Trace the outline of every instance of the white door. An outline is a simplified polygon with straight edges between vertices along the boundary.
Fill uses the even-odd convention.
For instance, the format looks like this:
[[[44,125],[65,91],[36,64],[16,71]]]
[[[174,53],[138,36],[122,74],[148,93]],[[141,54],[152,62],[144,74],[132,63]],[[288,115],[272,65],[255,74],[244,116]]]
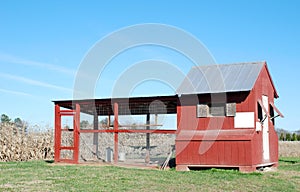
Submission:
[[[269,117],[268,117],[264,120],[263,125],[263,159],[265,160],[269,160],[270,156],[269,147],[269,126],[268,128]],[[264,107],[267,113],[269,113],[269,108],[268,97],[263,95],[262,98],[262,104]],[[264,118],[266,114],[264,110],[263,111],[262,113],[263,115]]]

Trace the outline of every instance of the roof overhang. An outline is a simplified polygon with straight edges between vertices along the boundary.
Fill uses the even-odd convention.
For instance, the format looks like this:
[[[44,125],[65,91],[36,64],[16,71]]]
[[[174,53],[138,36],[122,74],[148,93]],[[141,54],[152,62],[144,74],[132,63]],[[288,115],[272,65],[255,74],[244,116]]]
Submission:
[[[92,99],[74,100],[61,100],[53,101],[55,104],[67,109],[74,109],[76,104],[80,104],[81,112],[92,115],[96,114],[99,115],[113,115],[113,107],[114,103],[118,103],[119,115],[131,115],[154,114],[177,114],[177,107],[178,95],[172,95],[170,96],[163,96],[141,97],[117,98]]]
[[[279,96],[274,84],[274,83],[270,74],[266,61],[265,60],[264,65],[265,67],[270,80],[272,86],[274,91],[274,96],[275,98],[279,98]]]

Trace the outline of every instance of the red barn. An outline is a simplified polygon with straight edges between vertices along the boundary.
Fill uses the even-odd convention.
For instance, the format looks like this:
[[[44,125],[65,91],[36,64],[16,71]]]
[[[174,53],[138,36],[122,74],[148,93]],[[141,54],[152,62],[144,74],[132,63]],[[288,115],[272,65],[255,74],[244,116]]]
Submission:
[[[79,163],[79,150],[80,134],[89,133],[94,134],[95,155],[99,151],[98,134],[109,133],[114,134],[114,147],[113,151],[114,163],[118,163],[118,142],[120,133],[142,133],[147,134],[147,150],[150,150],[150,134],[176,134],[175,146],[176,150],[176,170],[183,170],[217,167],[226,168],[237,168],[242,171],[252,171],[259,167],[278,166],[278,139],[274,127],[276,116],[283,116],[274,104],[274,100],[278,95],[265,62],[257,62],[253,63],[246,63],[223,65],[213,65],[193,67],[177,90],[177,95],[148,97],[75,100],[55,101],[55,162]],[[150,131],[150,114],[177,114],[177,128],[165,130],[159,129]],[[118,115],[146,115],[145,130],[128,128],[124,129],[124,125],[119,130]],[[93,129],[81,129],[80,124],[80,112],[94,116]],[[61,116],[70,116],[74,118],[73,129],[66,129],[61,126]],[[62,142],[62,133],[72,131],[73,139],[72,146],[64,146]],[[99,129],[98,122],[98,116],[108,116],[108,129]],[[65,151],[72,151],[72,159],[64,159],[61,154]],[[114,116],[114,123],[110,126],[110,116]],[[60,110],[61,107],[68,110]]]
[[[216,65],[200,66],[192,68],[184,81],[177,91],[180,96],[180,101],[177,107],[177,120],[178,124],[176,142],[176,170],[187,170],[202,167],[223,167],[238,168],[242,171],[252,171],[259,167],[278,165],[278,138],[274,128],[275,120],[274,111],[283,117],[274,104],[274,100],[278,95],[265,62],[259,62],[255,63],[245,63],[225,65]]]

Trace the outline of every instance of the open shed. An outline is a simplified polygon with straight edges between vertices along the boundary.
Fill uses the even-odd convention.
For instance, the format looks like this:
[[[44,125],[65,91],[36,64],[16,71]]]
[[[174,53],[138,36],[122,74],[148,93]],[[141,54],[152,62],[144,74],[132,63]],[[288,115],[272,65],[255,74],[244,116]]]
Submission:
[[[252,171],[259,167],[278,165],[278,138],[274,128],[276,116],[283,116],[274,104],[274,100],[278,95],[265,62],[257,62],[253,63],[246,63],[219,65],[198,66],[192,68],[177,91],[177,95],[167,96],[99,99],[54,101],[55,105],[55,162],[79,163],[79,135],[83,133],[93,133],[95,137],[100,133],[113,133],[114,137],[113,157],[114,163],[118,163],[119,158],[118,147],[118,133],[142,133],[147,135],[146,149],[150,151],[150,134],[176,134],[175,146],[176,150],[176,170],[186,170],[207,167],[238,168],[242,171]],[[177,114],[177,128],[165,129],[157,129],[158,123],[150,124],[150,114]],[[121,130],[118,121],[118,115],[146,115],[146,121],[142,129],[132,129],[132,125],[122,125]],[[80,113],[91,114],[94,118],[93,129],[80,129]],[[73,132],[73,141],[71,146],[62,146],[61,137],[64,131]],[[61,116],[72,116],[74,121],[72,130],[62,127]],[[99,115],[108,117],[108,124],[107,129],[99,129],[98,120]],[[68,159],[61,158],[61,152],[64,150],[72,151],[72,157]],[[113,125],[111,125],[110,116],[114,117]],[[98,146],[96,138],[93,145]]]
[[[55,162],[79,163],[80,141],[80,135],[87,134],[93,134],[93,153],[96,154],[99,152],[99,134],[108,133],[113,134],[113,145],[112,149],[113,155],[113,163],[119,163],[119,134],[124,133],[133,134],[137,133],[146,135],[146,146],[144,146],[149,153],[150,149],[150,134],[176,134],[176,127],[165,129],[159,129],[162,125],[158,124],[156,120],[157,115],[166,114],[176,114],[177,108],[177,102],[178,98],[176,94],[172,96],[141,97],[127,98],[118,98],[75,100],[68,100],[54,101],[55,105]],[[144,115],[146,120],[143,124],[138,125],[130,124],[127,125],[119,123],[119,117],[125,115],[135,116],[138,115]],[[93,116],[93,129],[85,129],[80,126],[80,113],[88,114]],[[69,128],[63,127],[61,120],[63,116],[69,116],[73,117],[73,127]],[[62,135],[66,132],[72,133],[71,143],[70,141],[67,147],[62,142]],[[107,125],[100,127],[98,118],[100,116],[107,116]],[[71,152],[71,157],[66,158],[62,156],[62,152]],[[155,118],[154,123],[150,123],[150,118],[153,114]]]

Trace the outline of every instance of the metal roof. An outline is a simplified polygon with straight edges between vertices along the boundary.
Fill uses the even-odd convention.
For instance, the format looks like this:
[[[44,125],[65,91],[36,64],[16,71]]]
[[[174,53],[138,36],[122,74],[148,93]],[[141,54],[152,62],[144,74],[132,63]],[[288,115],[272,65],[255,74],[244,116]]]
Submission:
[[[258,77],[260,72],[265,64],[265,62],[252,62],[250,63],[224,64],[219,65],[215,65],[197,66],[192,68],[189,72],[184,80],[177,90],[176,93],[180,95],[183,94],[193,94],[216,93],[230,92],[245,91],[251,91]]]

